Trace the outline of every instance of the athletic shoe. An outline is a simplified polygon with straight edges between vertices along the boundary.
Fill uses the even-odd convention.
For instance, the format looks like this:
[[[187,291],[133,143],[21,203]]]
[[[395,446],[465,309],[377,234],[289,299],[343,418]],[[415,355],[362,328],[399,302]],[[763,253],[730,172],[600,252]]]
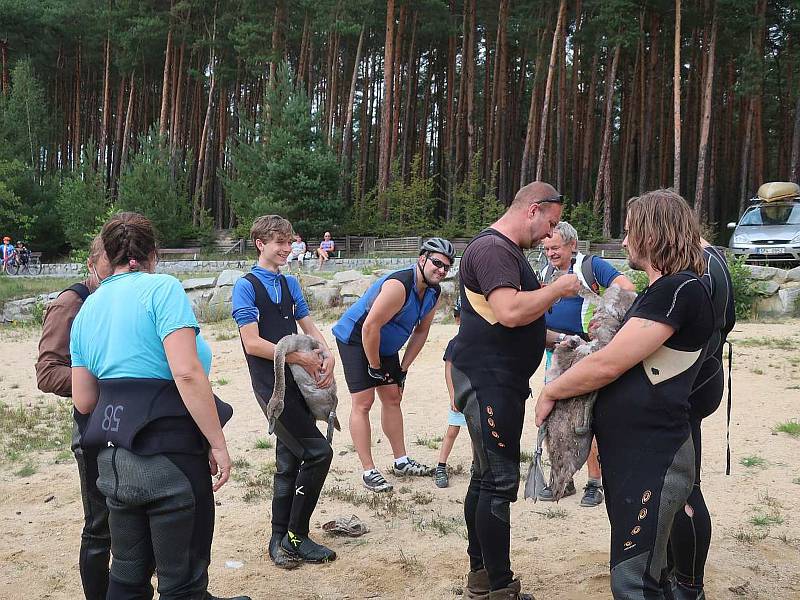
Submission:
[[[373,470],[372,472],[362,475],[362,481],[364,486],[369,490],[375,492],[391,491],[393,487],[378,470]]]
[[[306,536],[296,535],[290,532],[285,535],[281,541],[281,548],[288,554],[300,560],[311,563],[323,563],[330,562],[336,559],[336,554],[333,550],[315,542]]]
[[[588,482],[584,489],[584,494],[580,502],[580,506],[585,507],[594,507],[599,505],[603,502],[604,496],[603,487],[592,482]]]
[[[408,475],[413,476],[429,476],[433,474],[434,469],[426,465],[419,463],[413,459],[409,458],[401,464],[394,462],[391,468],[392,473],[397,476],[404,476]]]
[[[214,596],[207,592],[205,600],[250,600],[252,599],[248,596],[224,597],[220,597]]]
[[[435,483],[437,487],[441,488],[445,488],[449,486],[449,478],[446,466],[437,465],[434,475],[435,479]]]
[[[546,502],[550,502],[554,501],[553,492],[549,486],[543,489],[538,496],[538,500]],[[576,494],[576,489],[573,481],[571,479],[566,487],[564,492],[563,497],[567,497]]]
[[[302,563],[302,561],[296,557],[290,555],[281,548],[281,541],[284,535],[279,533],[277,534],[273,534],[270,540],[268,551],[270,558],[277,567],[289,570],[299,567]]]

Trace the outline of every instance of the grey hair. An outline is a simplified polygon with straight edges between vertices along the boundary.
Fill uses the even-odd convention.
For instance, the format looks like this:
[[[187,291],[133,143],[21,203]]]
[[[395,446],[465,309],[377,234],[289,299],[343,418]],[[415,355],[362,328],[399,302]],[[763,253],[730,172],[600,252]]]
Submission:
[[[561,237],[563,242],[567,244],[578,241],[578,234],[575,228],[569,223],[565,221],[560,221],[554,228],[553,233],[558,233]]]

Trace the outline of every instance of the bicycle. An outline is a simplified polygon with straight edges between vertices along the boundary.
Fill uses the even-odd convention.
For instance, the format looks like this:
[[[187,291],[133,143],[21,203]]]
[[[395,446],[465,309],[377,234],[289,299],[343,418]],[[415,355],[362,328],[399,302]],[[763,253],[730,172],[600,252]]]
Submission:
[[[42,271],[42,265],[39,253],[31,253],[26,257],[19,257],[18,255],[14,255],[9,261],[7,267],[7,271],[9,275],[40,275]]]

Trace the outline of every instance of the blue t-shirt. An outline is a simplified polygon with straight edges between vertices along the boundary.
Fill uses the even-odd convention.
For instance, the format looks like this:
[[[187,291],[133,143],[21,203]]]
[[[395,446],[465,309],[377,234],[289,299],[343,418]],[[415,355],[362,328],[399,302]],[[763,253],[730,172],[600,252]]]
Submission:
[[[242,277],[235,282],[232,295],[232,315],[239,327],[259,321],[259,313],[255,303],[255,291],[251,282]],[[265,287],[271,300],[277,304],[281,303],[281,286],[279,281],[280,273],[273,272],[255,264],[251,271]],[[284,275],[295,306],[294,317],[296,321],[302,319],[310,314],[308,305],[303,295],[301,287],[297,279],[290,275]]]
[[[2,244],[2,255],[3,259],[7,259],[15,254],[15,245],[8,243],[10,244]]]
[[[595,306],[588,301],[579,296],[561,298],[545,313],[546,325],[548,329],[570,334],[588,333],[588,324],[593,315]],[[619,271],[608,262],[600,257],[592,256],[592,269],[596,282],[603,288],[609,287],[615,278],[620,275]],[[573,267],[569,268],[569,273],[573,273]]]
[[[206,373],[211,369],[211,349],[199,334],[199,325],[180,281],[170,275],[132,272],[114,275],[105,279],[97,291],[89,296],[79,312],[71,329],[70,350],[73,367],[86,367],[97,379],[105,379],[131,377],[173,380],[162,342],[171,332],[188,327],[195,329],[198,355]]]

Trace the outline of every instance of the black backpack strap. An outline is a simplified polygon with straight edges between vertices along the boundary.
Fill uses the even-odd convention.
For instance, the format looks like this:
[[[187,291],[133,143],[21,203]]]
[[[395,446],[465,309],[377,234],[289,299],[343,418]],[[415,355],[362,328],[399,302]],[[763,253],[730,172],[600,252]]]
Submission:
[[[85,284],[81,283],[75,283],[67,288],[60,293],[63,293],[69,291],[76,293],[84,303],[90,294],[90,290]]]
[[[732,380],[732,345],[730,341],[726,341],[728,348],[728,389],[727,404],[726,427],[726,475],[730,475],[731,462],[730,439],[730,424],[732,408],[732,390],[731,386]]]
[[[599,286],[597,283],[593,270],[593,255],[584,253],[581,265],[581,274],[591,290],[596,293],[599,293]]]

